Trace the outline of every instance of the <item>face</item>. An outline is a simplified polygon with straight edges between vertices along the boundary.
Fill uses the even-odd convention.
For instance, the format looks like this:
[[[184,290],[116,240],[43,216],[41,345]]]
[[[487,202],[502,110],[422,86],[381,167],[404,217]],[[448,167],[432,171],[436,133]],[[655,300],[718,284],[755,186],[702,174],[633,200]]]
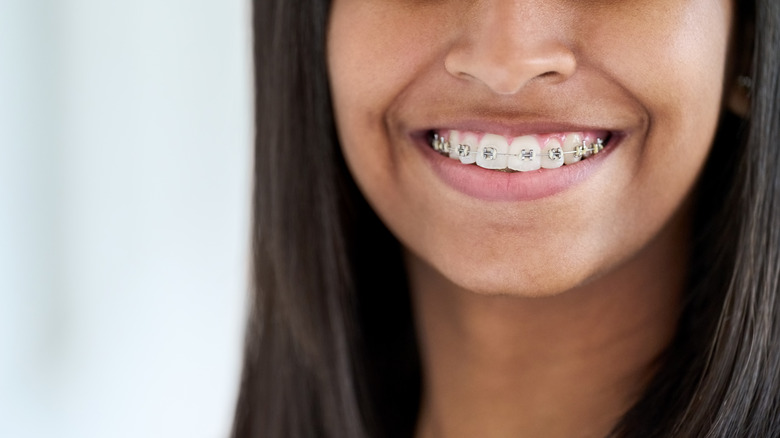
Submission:
[[[334,0],[328,31],[328,61],[335,115],[343,152],[356,182],[376,212],[407,249],[409,258],[458,286],[481,293],[532,296],[557,294],[613,272],[636,258],[679,216],[709,152],[720,110],[732,12],[730,0],[429,0]],[[435,134],[445,140],[451,151],[435,152],[431,146]]]

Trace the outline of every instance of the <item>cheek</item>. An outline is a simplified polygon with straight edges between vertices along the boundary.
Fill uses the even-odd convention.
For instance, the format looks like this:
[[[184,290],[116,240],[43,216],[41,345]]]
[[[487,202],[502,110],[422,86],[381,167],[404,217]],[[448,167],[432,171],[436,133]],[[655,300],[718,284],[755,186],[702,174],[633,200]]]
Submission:
[[[327,53],[332,93],[337,117],[363,117],[362,123],[381,120],[382,114],[408,83],[414,79],[425,63],[435,58],[435,41],[432,37],[431,27],[424,24],[430,19],[423,9],[413,14],[405,13],[403,8],[398,8],[393,2],[369,0],[343,0],[334,2],[329,23]],[[340,123],[339,126],[350,127],[353,123]]]
[[[670,2],[648,2],[640,18],[627,15],[623,19],[610,21],[611,34],[605,27],[594,34],[603,36],[595,39],[587,55],[600,60],[599,68],[628,91],[646,117],[646,130],[643,145],[633,157],[631,182],[624,205],[631,205],[649,197],[659,209],[652,209],[657,214],[666,214],[677,206],[693,184],[709,152],[720,113],[730,26],[731,6],[728,1],[691,0]],[[642,211],[641,205],[637,205],[636,211]]]
[[[599,67],[632,94],[644,107],[650,118],[649,122],[687,123],[689,127],[702,126],[699,122],[716,118],[720,107],[726,52],[730,30],[731,5],[729,1],[696,0],[680,1],[651,1],[636,14],[619,14],[622,19],[606,20],[597,25],[588,55]]]
[[[328,30],[327,57],[332,97],[339,139],[348,165],[357,183],[376,210],[386,209],[385,204],[404,203],[399,188],[400,172],[409,171],[408,154],[402,152],[389,124],[396,103],[403,99],[406,88],[429,72],[431,64],[440,58],[441,45],[430,22],[443,15],[429,7],[416,5],[412,13],[402,2],[381,0],[338,0],[333,4]]]

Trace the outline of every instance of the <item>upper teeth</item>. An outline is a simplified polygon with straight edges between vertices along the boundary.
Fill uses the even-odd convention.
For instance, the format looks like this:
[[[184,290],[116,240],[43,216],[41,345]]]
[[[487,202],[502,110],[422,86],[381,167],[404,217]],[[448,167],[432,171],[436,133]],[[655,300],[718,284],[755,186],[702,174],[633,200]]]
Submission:
[[[476,133],[455,131],[450,131],[446,137],[435,133],[431,144],[434,150],[466,164],[476,163],[479,167],[498,170],[530,171],[546,168],[550,169],[578,162],[583,158],[600,152],[604,147],[604,140],[600,138],[593,140],[584,134],[577,133],[565,134],[562,144],[559,138],[551,136],[545,141],[540,141],[534,136],[529,135],[513,138],[509,141],[506,137],[493,134],[484,134],[480,140]]]

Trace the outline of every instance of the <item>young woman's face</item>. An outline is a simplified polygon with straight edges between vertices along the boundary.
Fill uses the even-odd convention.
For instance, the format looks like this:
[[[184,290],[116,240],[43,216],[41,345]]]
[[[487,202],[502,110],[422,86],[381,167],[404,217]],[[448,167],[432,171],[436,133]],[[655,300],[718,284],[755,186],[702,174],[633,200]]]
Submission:
[[[618,268],[653,242],[672,221],[677,221],[710,149],[720,110],[733,4],[725,0],[337,0],[333,1],[328,34],[328,60],[335,114],[343,151],[355,180],[374,209],[416,260],[424,262],[453,283],[478,292],[547,295],[570,289]],[[431,135],[437,134],[450,142],[452,158],[431,149]],[[576,163],[578,145],[592,150],[600,137],[605,149]]]

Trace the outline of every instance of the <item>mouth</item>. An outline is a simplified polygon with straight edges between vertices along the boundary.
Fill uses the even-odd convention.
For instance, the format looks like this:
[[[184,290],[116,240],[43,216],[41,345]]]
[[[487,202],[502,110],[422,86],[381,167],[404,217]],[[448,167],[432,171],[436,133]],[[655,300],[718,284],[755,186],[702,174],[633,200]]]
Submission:
[[[491,133],[455,130],[432,130],[427,133],[427,141],[431,148],[440,154],[467,165],[474,165],[486,169],[510,173],[536,171],[540,169],[555,169],[565,166],[572,166],[583,160],[600,153],[609,145],[613,135],[608,131],[565,132],[527,135],[511,137]]]
[[[413,135],[417,144],[423,149],[426,162],[442,182],[459,192],[473,198],[490,201],[532,201],[583,187],[590,191],[592,186],[588,182],[608,160],[630,134],[624,131],[615,131],[598,128],[569,128],[548,124],[515,126],[514,130],[524,130],[513,137],[505,125],[495,124],[496,130],[491,132],[491,124],[482,122],[481,126],[454,128],[430,128]]]

